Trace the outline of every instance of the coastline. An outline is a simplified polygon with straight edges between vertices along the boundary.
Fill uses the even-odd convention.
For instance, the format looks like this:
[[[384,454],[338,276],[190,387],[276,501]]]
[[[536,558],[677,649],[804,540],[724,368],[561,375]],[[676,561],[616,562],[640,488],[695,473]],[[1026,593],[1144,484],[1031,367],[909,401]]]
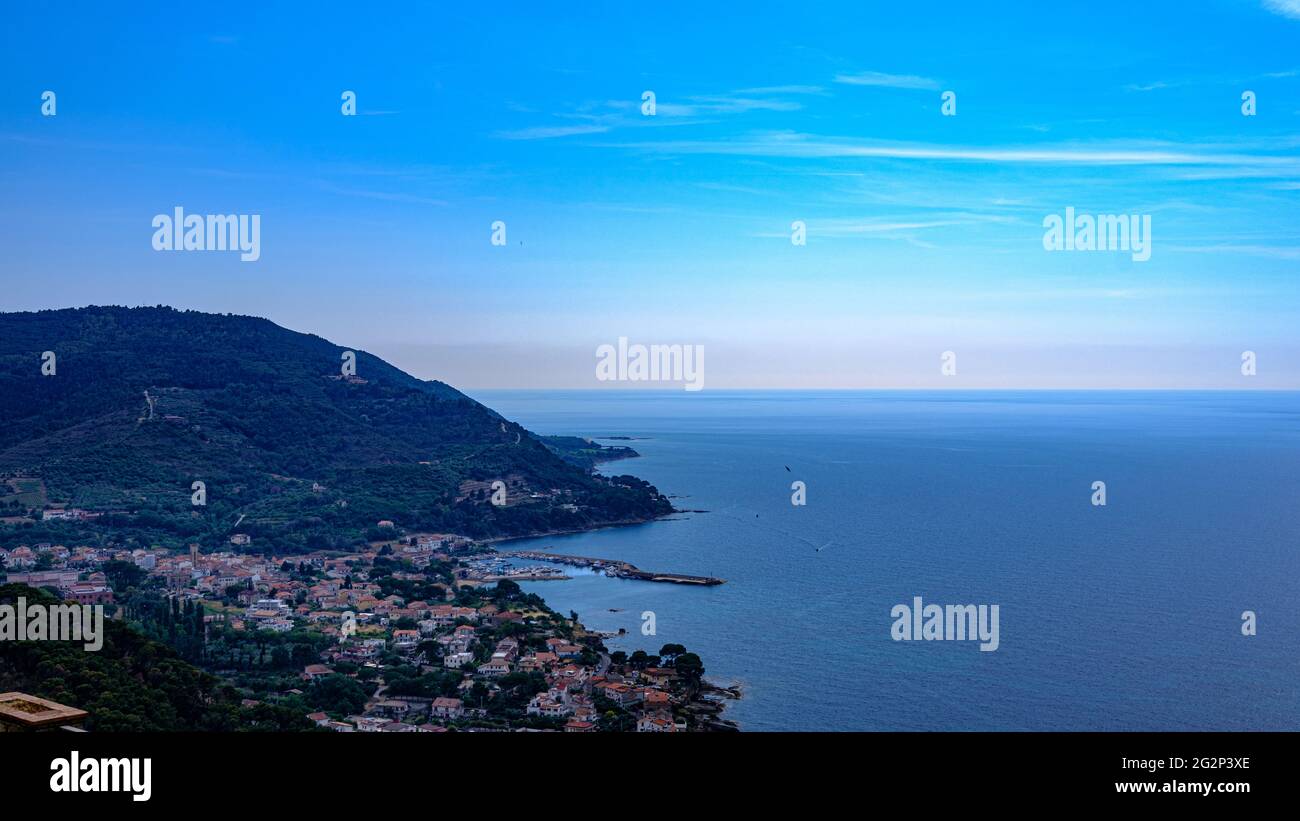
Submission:
[[[744,688],[739,681],[712,680],[707,676],[700,678],[700,685],[683,706],[684,710],[698,718],[708,731],[725,732],[739,732],[744,730],[740,723],[726,717],[728,702],[744,699]],[[607,639],[616,640],[631,634],[620,628],[619,632],[598,630],[588,627],[582,614],[600,610],[596,604],[588,602],[586,607],[579,605],[568,607],[578,614],[578,623],[586,634],[598,636],[602,651],[608,653]],[[655,585],[656,580],[608,574],[584,565],[584,576],[599,576],[602,582],[615,582],[619,581]],[[564,576],[547,579],[515,579],[519,584],[539,584],[573,580],[577,577]],[[501,552],[492,547],[492,554],[508,559],[533,558],[509,552]],[[534,560],[562,566],[568,563],[555,559],[562,559],[564,554],[557,554],[552,558],[538,558]],[[547,607],[557,611],[552,597],[544,592],[536,592]],[[581,530],[561,535],[578,535],[606,528],[594,528],[589,530]],[[609,560],[616,565],[631,565],[617,560]],[[533,551],[520,551],[520,553],[536,553]],[[664,641],[671,641],[673,637],[669,636]],[[580,560],[586,557],[573,557]]]
[[[743,699],[743,689],[739,682],[722,683],[703,677],[697,692],[686,706],[687,711],[706,718],[710,731],[737,732],[743,730],[738,723],[724,717],[727,702]],[[555,537],[572,536],[668,521],[683,513],[697,513],[706,511],[685,510],[674,507],[671,512],[650,518],[607,523],[590,527],[541,532],[535,534],[492,538],[477,540],[495,554],[508,558],[516,558],[515,552],[505,549],[512,543]],[[685,574],[647,573],[629,562],[617,559],[594,560],[629,568],[647,576],[668,576]],[[574,560],[594,561],[588,557],[574,556],[570,554],[555,554],[551,557],[536,559],[558,565],[571,564],[564,559],[568,555]],[[635,451],[630,454],[623,454],[600,460],[598,464],[639,458],[643,455]],[[585,437],[591,440],[630,441],[649,437],[610,436],[606,437]],[[619,575],[612,578],[653,584],[657,579]],[[708,586],[725,583],[722,579],[712,579]],[[594,572],[604,578],[611,578],[604,572]],[[541,553],[541,551],[518,551],[522,553]],[[580,617],[584,610],[575,608]],[[539,594],[545,601],[546,595]]]

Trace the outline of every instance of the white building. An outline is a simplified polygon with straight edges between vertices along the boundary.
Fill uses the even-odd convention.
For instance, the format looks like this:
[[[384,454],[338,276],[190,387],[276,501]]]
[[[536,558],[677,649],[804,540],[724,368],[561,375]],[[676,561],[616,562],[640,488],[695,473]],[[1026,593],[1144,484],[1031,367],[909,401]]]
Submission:
[[[473,658],[473,654],[466,652],[459,652],[444,657],[444,666],[453,669],[458,669],[462,667],[466,664],[472,662]]]

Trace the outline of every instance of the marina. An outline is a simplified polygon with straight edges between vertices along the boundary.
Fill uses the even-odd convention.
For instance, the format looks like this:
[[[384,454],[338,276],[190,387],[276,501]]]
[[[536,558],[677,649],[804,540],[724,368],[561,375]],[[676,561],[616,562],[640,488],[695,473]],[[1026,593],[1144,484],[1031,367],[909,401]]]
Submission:
[[[591,569],[611,577],[636,580],[702,586],[714,586],[723,584],[725,580],[720,578],[685,574],[644,571],[628,562],[606,559],[537,551],[499,551],[498,556],[547,562]]]

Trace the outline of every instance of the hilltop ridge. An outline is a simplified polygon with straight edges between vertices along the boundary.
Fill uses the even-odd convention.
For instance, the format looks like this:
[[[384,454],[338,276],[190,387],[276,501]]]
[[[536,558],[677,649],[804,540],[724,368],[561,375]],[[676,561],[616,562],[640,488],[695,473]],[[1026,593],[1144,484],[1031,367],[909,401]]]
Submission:
[[[157,308],[91,307],[0,315],[0,515],[9,517],[0,537],[5,543],[45,535],[87,536],[111,528],[141,543],[224,545],[235,528],[253,538],[253,549],[285,551],[355,547],[381,519],[408,529],[459,533],[476,538],[516,536],[647,520],[671,512],[671,503],[653,487],[635,477],[596,475],[590,459],[577,459],[443,382],[418,379],[368,353],[281,327],[264,318]],[[87,518],[56,522],[20,521],[36,507],[32,499],[89,512]],[[491,505],[489,486],[499,479],[507,488],[507,504]],[[355,350],[355,375],[343,375],[340,365],[347,350]],[[205,504],[193,505],[195,482],[203,482]],[[42,372],[46,351],[54,353],[52,376]]]

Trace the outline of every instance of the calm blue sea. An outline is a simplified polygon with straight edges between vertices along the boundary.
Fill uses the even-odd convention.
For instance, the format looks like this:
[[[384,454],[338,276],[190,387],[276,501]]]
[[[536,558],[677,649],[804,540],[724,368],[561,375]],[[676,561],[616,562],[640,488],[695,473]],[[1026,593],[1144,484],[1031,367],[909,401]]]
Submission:
[[[656,651],[664,642],[680,642],[703,657],[710,679],[741,684],[745,694],[726,714],[750,730],[1300,730],[1300,393],[1148,392],[601,392],[481,391],[474,397],[539,433],[632,437],[643,458],[608,464],[605,472],[634,474],[655,484],[681,508],[707,510],[641,526],[517,542],[515,546],[627,560],[645,569],[716,575],[728,582],[704,589],[593,576],[525,585],[563,612],[576,610],[591,629],[629,631],[610,647]],[[1000,649],[981,653],[974,642],[892,641],[890,609],[917,596],[927,603],[1000,605]],[[1258,636],[1243,637],[1240,618],[1246,609],[1258,613]],[[656,614],[657,636],[640,635],[640,614]],[[790,504],[794,480],[807,483],[807,505]],[[1092,482],[1107,485],[1107,506],[1092,506]]]

